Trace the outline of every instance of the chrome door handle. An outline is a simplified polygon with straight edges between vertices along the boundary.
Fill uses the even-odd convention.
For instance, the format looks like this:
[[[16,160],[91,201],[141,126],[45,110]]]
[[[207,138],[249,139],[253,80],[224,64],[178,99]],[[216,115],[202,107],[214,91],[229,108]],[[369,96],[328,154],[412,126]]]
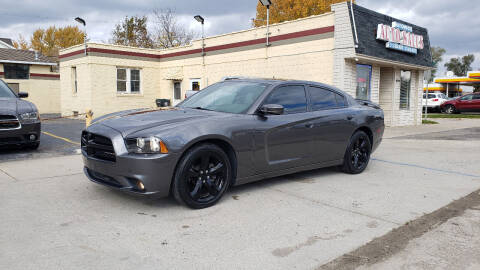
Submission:
[[[352,120],[353,118],[353,116],[347,116],[347,120]]]
[[[309,128],[313,128],[314,126],[314,124],[310,123],[308,124],[306,124],[305,127]]]

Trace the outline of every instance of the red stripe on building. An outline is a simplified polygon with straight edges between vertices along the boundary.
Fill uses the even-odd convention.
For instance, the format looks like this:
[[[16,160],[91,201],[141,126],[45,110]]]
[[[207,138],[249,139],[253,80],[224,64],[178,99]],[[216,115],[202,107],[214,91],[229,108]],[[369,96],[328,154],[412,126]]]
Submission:
[[[86,52],[95,52],[100,53],[120,55],[142,57],[159,59],[175,57],[188,55],[201,53],[203,51],[200,49],[196,49],[161,55],[144,53],[124,51],[108,49],[94,48],[88,48]],[[273,42],[297,38],[334,32],[334,26],[325,27],[308,30],[286,34],[274,36],[270,37],[270,42]],[[257,39],[227,44],[214,46],[205,48],[205,52],[209,52],[229,49],[242,47],[261,44],[266,42],[266,38]],[[77,51],[65,54],[59,56],[60,59],[77,55],[84,53],[84,50]]]
[[[88,47],[87,52],[93,52],[109,54],[113,54],[122,55],[139,57],[154,58],[160,58],[160,55],[154,54],[142,53],[126,51],[121,51],[108,49],[94,48],[89,48]]]
[[[58,74],[44,74],[34,73],[30,73],[30,77],[37,77],[52,78],[60,78],[60,75]]]
[[[59,57],[60,59],[73,56],[78,55],[84,53],[84,50],[78,50],[80,51],[76,51],[69,53],[61,55],[59,55]]]
[[[4,75],[4,72],[0,72],[0,75]]]

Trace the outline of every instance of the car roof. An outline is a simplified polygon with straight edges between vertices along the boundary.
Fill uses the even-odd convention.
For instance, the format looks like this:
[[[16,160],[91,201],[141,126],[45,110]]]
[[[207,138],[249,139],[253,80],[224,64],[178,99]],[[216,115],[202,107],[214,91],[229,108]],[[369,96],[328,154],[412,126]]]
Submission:
[[[235,77],[228,77],[223,80],[224,81],[240,81],[249,82],[266,83],[271,84],[277,86],[277,85],[288,84],[300,84],[313,85],[321,87],[323,87],[335,90],[342,92],[341,90],[333,86],[326,84],[317,82],[301,80],[294,80],[275,78],[257,78]]]

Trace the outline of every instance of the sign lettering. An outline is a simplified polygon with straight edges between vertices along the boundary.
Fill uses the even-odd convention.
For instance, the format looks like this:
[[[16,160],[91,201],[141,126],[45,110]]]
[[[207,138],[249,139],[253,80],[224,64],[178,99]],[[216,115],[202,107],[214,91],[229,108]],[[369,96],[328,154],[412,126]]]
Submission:
[[[417,54],[419,49],[424,49],[424,43],[423,36],[414,34],[413,32],[413,28],[410,26],[396,22],[393,22],[391,26],[379,24],[377,30],[377,39],[382,40],[387,42],[385,47],[392,49],[401,51],[413,54]]]

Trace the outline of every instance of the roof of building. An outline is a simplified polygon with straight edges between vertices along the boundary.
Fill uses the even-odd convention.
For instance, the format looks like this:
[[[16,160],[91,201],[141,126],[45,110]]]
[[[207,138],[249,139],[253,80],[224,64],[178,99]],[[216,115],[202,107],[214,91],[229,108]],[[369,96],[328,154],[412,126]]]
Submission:
[[[48,65],[56,65],[56,63],[40,53],[33,51],[26,50],[12,49],[0,48],[0,63],[14,63],[25,64]]]
[[[14,46],[13,43],[12,39],[8,38],[0,38],[0,42],[1,41],[13,47]]]
[[[355,37],[355,30],[353,22],[355,22],[358,38],[358,45],[355,49],[357,54],[365,55],[398,62],[427,67],[432,67],[433,65],[431,58],[429,35],[427,29],[365,8],[357,5],[353,4],[353,19],[350,17],[352,24],[352,32]],[[424,49],[418,50],[417,54],[411,54],[386,48],[386,44],[384,41],[380,41],[376,39],[377,29],[379,24],[392,25],[392,22],[398,22],[412,27],[414,33],[423,36],[424,45]],[[351,8],[349,3],[349,12],[352,13]]]

